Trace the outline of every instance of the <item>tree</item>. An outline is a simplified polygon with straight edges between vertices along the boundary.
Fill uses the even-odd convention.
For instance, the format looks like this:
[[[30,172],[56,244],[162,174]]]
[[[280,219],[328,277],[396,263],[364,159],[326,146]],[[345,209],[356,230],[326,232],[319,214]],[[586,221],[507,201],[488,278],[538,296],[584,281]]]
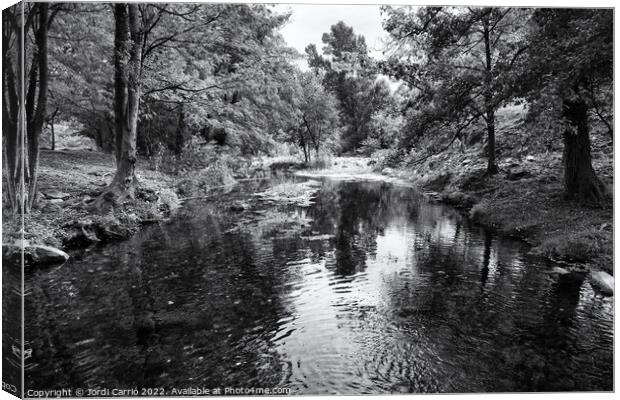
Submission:
[[[137,159],[136,145],[137,141],[137,130],[143,60],[142,55],[144,20],[140,7],[146,7],[133,3],[129,4],[115,3],[114,8],[115,32],[114,37],[114,121],[116,144],[116,173],[111,183],[97,200],[97,208],[104,209],[127,197],[133,197],[136,183],[135,166]]]
[[[48,86],[48,29],[60,9],[58,5],[53,6],[51,13],[49,3],[24,3],[23,27],[21,3],[3,10],[3,75],[3,135],[5,156],[7,167],[7,195],[11,209],[16,212],[23,207],[24,212],[29,212],[36,201],[37,193],[37,178],[39,159],[39,140],[46,117]],[[22,31],[24,43],[33,44],[33,48],[22,48]],[[21,98],[21,84],[24,78],[25,98]],[[24,66],[21,59],[30,60]],[[23,114],[21,108],[22,99],[24,103]],[[23,165],[24,180],[21,179]],[[22,193],[21,184],[26,190]],[[22,146],[25,142],[25,152]]]
[[[320,148],[328,144],[330,139],[337,137],[338,127],[339,121],[337,111],[337,101],[333,95],[325,90],[316,76],[311,73],[306,73],[300,75],[301,85],[301,100],[299,105],[301,120],[301,125],[305,130],[306,135],[300,132],[301,137],[300,144],[303,149],[306,161],[310,161],[310,146],[315,150],[316,159],[318,162]]]
[[[418,89],[419,105],[424,123],[417,125],[422,131],[418,135],[424,134],[424,130],[443,131],[448,127],[453,131],[452,142],[462,134],[463,130],[479,119],[485,120],[487,136],[487,174],[497,174],[495,135],[495,112],[507,99],[503,86],[514,63],[524,52],[519,40],[525,10],[505,8],[423,7],[417,10],[408,7],[394,8],[384,6],[383,10],[387,15],[384,26],[394,40],[396,51],[386,64],[385,72],[405,81],[411,86]]]
[[[385,86],[378,84],[373,62],[369,56],[364,36],[355,34],[353,29],[341,21],[331,27],[329,32],[323,34],[322,39],[323,45],[323,55],[319,55],[316,46],[312,44],[306,47],[306,52],[308,63],[316,75],[322,78],[324,87],[337,97],[340,119],[344,127],[342,134],[342,151],[349,151],[358,148],[363,140],[368,136],[370,129],[371,116],[377,110],[383,107],[389,97],[389,87],[386,91]]]
[[[613,10],[599,9],[536,9],[532,18],[529,39],[528,57],[521,65],[521,73],[515,76],[515,80],[531,101],[533,111],[544,117],[560,120],[564,145],[563,159],[564,169],[564,184],[567,195],[578,200],[597,203],[603,201],[608,195],[604,184],[598,179],[592,166],[590,144],[590,133],[588,117],[589,111],[597,106],[592,102],[591,87],[609,86],[613,85]]]
[[[80,133],[93,139],[99,148],[107,152],[113,152],[115,148],[114,119],[113,109],[114,89],[113,77],[114,73],[113,57],[114,45],[114,18],[110,5],[87,3],[64,4],[70,11],[58,15],[55,24],[50,28],[49,43],[49,67],[50,71],[49,102],[50,110],[58,110],[57,118],[64,121],[70,120],[81,128]]]

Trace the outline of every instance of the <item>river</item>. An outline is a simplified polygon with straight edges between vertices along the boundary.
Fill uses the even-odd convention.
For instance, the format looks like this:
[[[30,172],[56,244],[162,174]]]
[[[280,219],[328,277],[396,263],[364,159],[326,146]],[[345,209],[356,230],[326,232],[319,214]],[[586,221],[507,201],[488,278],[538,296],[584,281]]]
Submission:
[[[431,203],[412,188],[381,182],[321,179],[319,193],[310,207],[265,204],[250,195],[270,185],[269,181],[241,185],[218,200],[198,200],[187,203],[171,221],[148,227],[128,241],[81,251],[62,267],[29,274],[26,283],[26,345],[33,355],[25,361],[27,389],[84,388],[288,388],[292,394],[369,393],[613,390],[613,298],[597,295],[586,278],[548,273],[555,265],[528,254],[528,246],[477,227],[451,208]],[[240,212],[228,209],[232,200],[246,201],[251,209]]]

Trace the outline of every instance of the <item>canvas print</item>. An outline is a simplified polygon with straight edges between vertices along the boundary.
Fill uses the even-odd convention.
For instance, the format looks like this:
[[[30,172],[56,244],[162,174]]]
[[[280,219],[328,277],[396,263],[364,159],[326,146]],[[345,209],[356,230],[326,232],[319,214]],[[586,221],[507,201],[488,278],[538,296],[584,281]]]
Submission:
[[[610,8],[544,8],[457,6],[321,4],[25,2],[7,6],[2,12],[2,352],[3,390],[21,398],[258,395],[312,395],[540,392],[614,392],[613,115],[614,10]]]

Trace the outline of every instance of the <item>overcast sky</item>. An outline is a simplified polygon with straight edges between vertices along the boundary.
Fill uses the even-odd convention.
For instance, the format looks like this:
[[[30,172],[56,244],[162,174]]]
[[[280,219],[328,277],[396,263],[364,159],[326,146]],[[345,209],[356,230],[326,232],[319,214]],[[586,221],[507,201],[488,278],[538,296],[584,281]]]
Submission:
[[[311,43],[315,44],[321,53],[323,45],[321,40],[322,34],[329,31],[331,26],[342,20],[349,26],[353,27],[355,33],[365,37],[370,54],[375,57],[381,54],[382,43],[381,39],[386,35],[381,26],[382,19],[379,5],[324,5],[318,4],[312,5],[289,4],[276,6],[277,12],[283,12],[289,9],[293,12],[289,23],[280,31],[289,45],[303,54],[306,46]]]

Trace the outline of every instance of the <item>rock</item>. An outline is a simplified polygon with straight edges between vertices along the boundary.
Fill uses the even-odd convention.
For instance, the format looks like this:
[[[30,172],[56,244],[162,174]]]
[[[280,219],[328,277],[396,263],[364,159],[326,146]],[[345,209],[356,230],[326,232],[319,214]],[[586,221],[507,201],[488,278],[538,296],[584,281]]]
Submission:
[[[62,264],[69,259],[69,255],[63,251],[56,248],[50,246],[40,245],[31,245],[24,248],[26,259],[30,258],[33,263],[41,265]]]
[[[49,190],[41,193],[47,198],[54,199],[61,199],[63,200],[71,196],[70,195],[70,194],[62,192],[55,190]]]
[[[380,172],[384,175],[389,175],[393,173],[394,172],[392,168],[386,167],[388,168],[385,168]]]
[[[597,288],[601,292],[608,295],[614,295],[614,277],[603,271],[595,271],[591,273],[590,280],[591,284]]]
[[[237,212],[246,210],[250,207],[249,206],[248,204],[241,201],[236,201],[232,203],[229,208],[233,211],[237,211]]]
[[[50,246],[40,245],[26,245],[24,248],[24,259],[26,264],[40,266],[63,264],[69,259],[69,255],[63,251]],[[3,244],[3,259],[16,261],[20,260],[21,247],[14,244]]]
[[[550,272],[550,273],[555,274],[563,275],[571,273],[569,271],[564,268],[560,267],[554,267]]]
[[[509,170],[507,175],[507,179],[513,181],[519,180],[527,177],[531,176],[531,173],[525,169],[519,168],[520,169]]]
[[[59,204],[49,201],[51,202],[46,202],[39,207],[40,211],[44,212],[45,213],[53,213],[58,212],[62,210],[62,208]],[[62,203],[62,200],[59,201]]]
[[[528,161],[532,162],[536,160],[535,157],[534,157],[530,155],[529,155],[525,157],[526,161]]]
[[[472,207],[477,201],[477,199],[462,192],[458,191],[454,191],[452,192],[448,192],[441,195],[441,200],[450,205],[454,206],[458,208],[462,208],[467,209]]]
[[[64,201],[63,199],[59,198],[53,198],[49,200],[49,203],[58,205],[63,203]]]

